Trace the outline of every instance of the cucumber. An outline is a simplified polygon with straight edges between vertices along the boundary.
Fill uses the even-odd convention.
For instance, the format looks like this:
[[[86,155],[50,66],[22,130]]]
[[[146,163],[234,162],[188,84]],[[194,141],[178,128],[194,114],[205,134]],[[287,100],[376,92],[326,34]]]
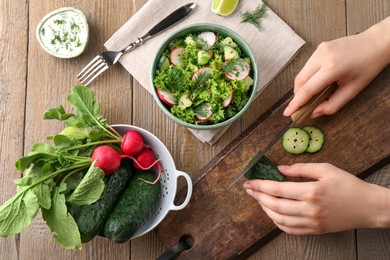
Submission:
[[[76,218],[76,222],[78,226],[82,242],[85,243],[90,241],[97,235],[103,231],[106,220],[128,185],[131,178],[135,172],[132,160],[125,158],[121,161],[119,169],[113,174],[109,176],[106,180],[103,196],[93,204],[80,207],[80,211]]]
[[[282,139],[282,146],[288,153],[295,154],[300,154],[305,152],[309,145],[310,139],[310,137],[308,133],[304,130],[300,128],[296,128],[294,127],[289,129],[283,134]]]
[[[306,126],[302,129],[309,133],[310,139],[310,140],[308,148],[307,147],[306,152],[311,153],[315,153],[322,149],[324,142],[324,134],[321,129],[318,128],[314,126]]]
[[[250,180],[255,179],[280,181],[285,181],[287,180],[267,157],[263,156],[245,175],[246,178]]]
[[[237,59],[239,56],[239,55],[236,49],[233,48],[227,45],[223,48],[224,53],[224,57],[225,61],[228,61],[233,59]]]
[[[140,179],[141,178],[148,181],[155,181],[156,176],[150,172],[137,172],[130,182],[128,187],[122,196],[107,220],[104,229],[104,236],[109,239],[117,243],[122,243],[130,239],[137,230],[146,219],[150,213],[159,195],[161,187],[160,186],[160,181],[153,185],[147,183]]]
[[[167,70],[169,68],[170,64],[169,58],[164,56],[162,59],[160,67],[160,70]]]

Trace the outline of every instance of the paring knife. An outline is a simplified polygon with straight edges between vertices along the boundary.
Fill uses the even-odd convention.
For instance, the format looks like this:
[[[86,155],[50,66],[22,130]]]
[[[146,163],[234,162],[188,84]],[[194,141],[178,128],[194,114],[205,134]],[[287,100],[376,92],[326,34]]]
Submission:
[[[239,176],[235,178],[233,182],[228,186],[228,190],[255,165],[266,153],[283,135],[288,129],[305,118],[306,116],[311,114],[318,105],[322,103],[325,99],[329,98],[332,93],[338,88],[337,83],[332,83],[319,93],[312,98],[307,104],[291,115],[291,120],[264,148],[250,161]]]

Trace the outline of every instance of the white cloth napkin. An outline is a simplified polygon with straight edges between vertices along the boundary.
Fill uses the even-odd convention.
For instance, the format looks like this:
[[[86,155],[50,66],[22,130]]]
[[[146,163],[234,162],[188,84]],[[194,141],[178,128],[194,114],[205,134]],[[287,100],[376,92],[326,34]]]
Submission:
[[[269,8],[264,16],[261,20],[261,28],[260,30],[251,24],[240,22],[242,13],[255,10],[258,5],[262,3],[261,1],[248,1],[240,0],[233,14],[225,17],[215,15],[211,10],[211,1],[195,1],[197,5],[193,13],[189,16],[169,29],[147,41],[142,45],[122,57],[120,62],[131,75],[146,89],[150,92],[150,69],[154,55],[162,42],[179,29],[183,27],[191,24],[203,22],[220,24],[231,29],[243,37],[250,47],[257,61],[259,72],[259,82],[258,95],[265,88],[286,65],[290,62],[305,43],[303,39],[296,34],[288,25]],[[186,1],[168,0],[149,0],[137,13],[132,16],[130,20],[123,25],[105,44],[106,50],[120,50],[139,37],[144,35],[158,22],[178,8],[183,5],[191,2],[191,0]],[[214,130],[190,130],[200,141],[212,144],[216,142],[223,134],[229,126]]]

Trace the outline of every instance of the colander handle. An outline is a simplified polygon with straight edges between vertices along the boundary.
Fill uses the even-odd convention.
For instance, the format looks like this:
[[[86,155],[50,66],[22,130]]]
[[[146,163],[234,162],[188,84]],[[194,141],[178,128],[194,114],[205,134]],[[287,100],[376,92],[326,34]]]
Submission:
[[[192,182],[191,178],[187,173],[180,171],[176,170],[176,175],[177,179],[181,176],[185,178],[187,182],[187,192],[186,197],[184,201],[181,205],[175,205],[173,201],[170,207],[170,210],[180,210],[184,208],[189,202],[192,195]]]

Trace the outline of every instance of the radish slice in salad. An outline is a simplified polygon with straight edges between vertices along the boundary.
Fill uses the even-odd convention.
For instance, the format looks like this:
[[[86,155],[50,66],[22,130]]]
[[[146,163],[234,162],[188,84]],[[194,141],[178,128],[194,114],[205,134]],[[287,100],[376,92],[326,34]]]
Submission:
[[[174,97],[170,91],[164,89],[160,89],[156,88],[156,92],[159,98],[165,103],[170,106],[176,105],[177,103],[176,99]]]
[[[232,70],[227,71],[226,69],[224,72],[225,75],[228,79],[233,80],[242,80],[248,76],[250,72],[250,65],[245,59],[241,58],[236,60],[230,61],[233,62]]]
[[[206,32],[202,32],[199,34],[199,38],[203,39],[209,46],[213,46],[216,42],[216,40],[217,38],[215,33],[213,32],[208,31]]]
[[[204,104],[197,108],[195,112],[196,114],[196,118],[200,121],[208,121],[211,117],[213,114],[211,110],[211,108],[212,108],[210,103],[204,103]]]
[[[177,65],[181,64],[181,55],[185,48],[181,46],[177,47],[175,47],[172,51],[170,55],[170,61],[173,65],[177,66]]]
[[[191,80],[194,81],[200,76],[205,75],[207,75],[207,77],[211,76],[211,74],[212,68],[207,66],[208,67],[204,67],[199,69],[192,75]]]
[[[231,103],[233,99],[234,95],[234,94],[233,90],[230,95],[223,100],[222,105],[224,108],[228,107]]]

